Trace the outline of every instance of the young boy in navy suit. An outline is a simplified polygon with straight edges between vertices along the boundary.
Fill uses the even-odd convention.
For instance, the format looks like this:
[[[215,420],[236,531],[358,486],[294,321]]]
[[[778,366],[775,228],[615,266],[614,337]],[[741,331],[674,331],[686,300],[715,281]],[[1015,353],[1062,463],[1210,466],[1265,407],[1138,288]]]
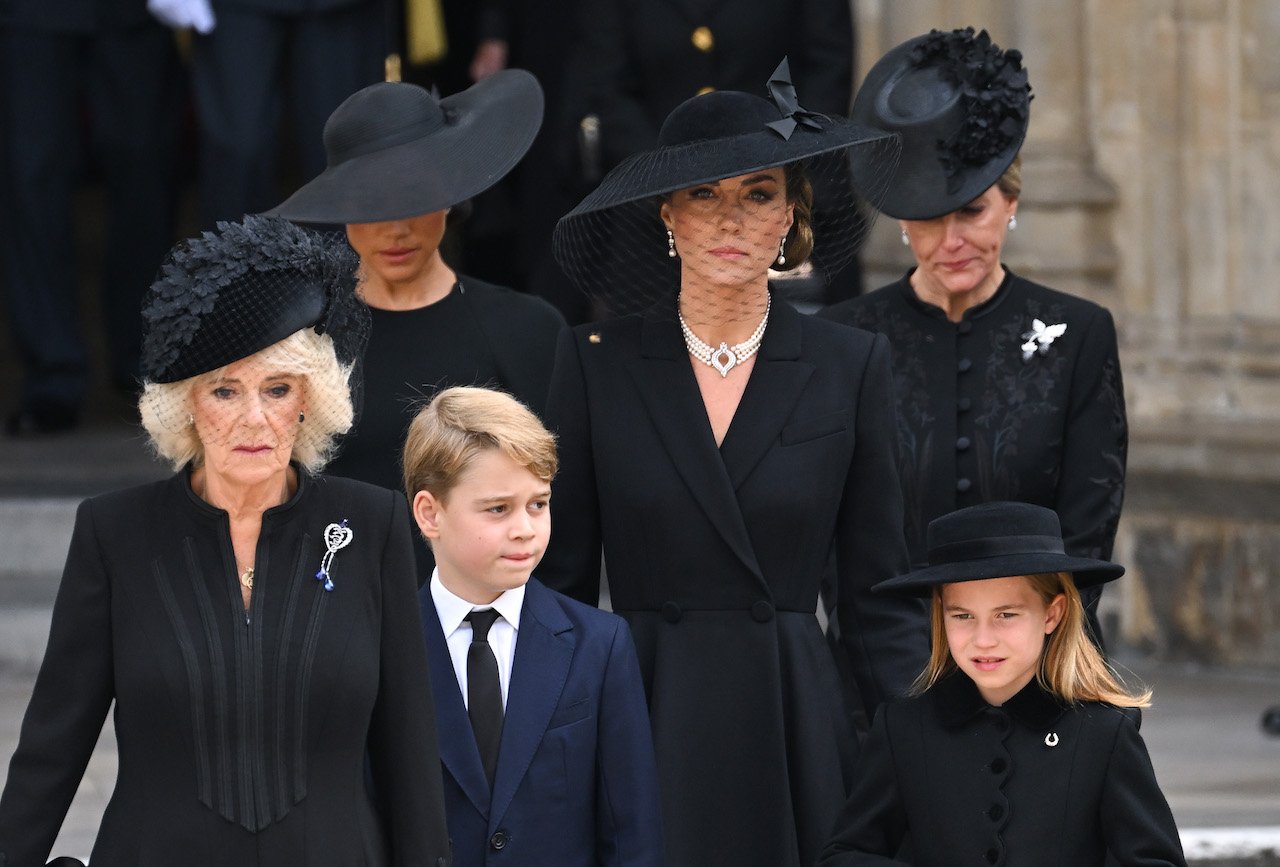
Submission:
[[[454,387],[443,391],[411,422],[404,453],[405,487],[417,524],[435,552],[436,569],[419,597],[430,660],[444,777],[448,822],[456,867],[479,865],[660,865],[664,862],[656,770],[643,685],[629,629],[621,618],[563,597],[531,577],[548,543],[550,531],[550,485],[557,463],[554,438],[528,409],[510,396],[486,389]]]

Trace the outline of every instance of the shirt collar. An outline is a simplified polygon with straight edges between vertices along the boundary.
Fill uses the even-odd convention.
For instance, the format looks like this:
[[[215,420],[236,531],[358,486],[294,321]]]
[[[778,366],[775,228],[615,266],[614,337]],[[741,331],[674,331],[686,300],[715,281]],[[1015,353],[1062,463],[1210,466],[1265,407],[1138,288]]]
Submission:
[[[991,707],[982,697],[972,680],[959,671],[945,677],[929,690],[943,724],[949,727],[958,727]],[[1045,730],[1051,727],[1067,708],[1056,697],[1041,687],[1037,679],[1033,678],[1026,686],[1006,702],[1000,708],[1025,726],[1034,730]]]
[[[1016,276],[1009,268],[1005,267],[1005,276],[993,296],[982,303],[966,310],[961,321],[978,318],[994,310],[1008,296],[1010,287]],[[917,267],[913,266],[906,271],[899,285],[909,305],[929,316],[946,321],[946,315],[942,308],[921,299],[910,285],[910,277]]]
[[[450,636],[461,626],[468,614],[475,609],[495,608],[503,619],[518,631],[525,592],[525,585],[505,591],[490,605],[477,605],[459,597],[444,586],[440,579],[438,567],[433,571],[430,585],[432,597],[445,637]]]

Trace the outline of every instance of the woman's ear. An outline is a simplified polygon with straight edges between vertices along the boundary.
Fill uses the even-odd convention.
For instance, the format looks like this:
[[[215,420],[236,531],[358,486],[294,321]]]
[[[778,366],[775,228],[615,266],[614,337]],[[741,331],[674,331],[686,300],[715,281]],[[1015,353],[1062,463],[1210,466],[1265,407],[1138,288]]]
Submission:
[[[442,509],[442,503],[430,492],[424,490],[417,492],[413,499],[411,511],[421,533],[429,540],[433,540],[439,537],[438,525]]]
[[[670,215],[670,202],[664,200],[659,209],[659,215],[665,227],[669,230],[672,228],[672,223]]]
[[[1050,602],[1046,610],[1045,629],[1044,631],[1046,635],[1051,634],[1061,622],[1065,614],[1065,610],[1067,602],[1065,594],[1058,593]]]

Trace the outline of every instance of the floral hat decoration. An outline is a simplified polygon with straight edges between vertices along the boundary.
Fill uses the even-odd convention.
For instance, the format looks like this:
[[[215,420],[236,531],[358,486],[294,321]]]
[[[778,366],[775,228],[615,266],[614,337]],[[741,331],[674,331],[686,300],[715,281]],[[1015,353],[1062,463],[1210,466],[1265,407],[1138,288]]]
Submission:
[[[956,210],[979,196],[1000,178],[1019,152],[1028,129],[1031,90],[1019,50],[1001,50],[984,30],[978,33],[971,27],[947,32],[935,30],[894,47],[872,67],[856,96],[850,118],[855,122],[902,136],[902,155],[878,205],[882,212],[897,219],[928,220]],[[884,180],[854,164],[854,177],[860,187],[880,188]]]
[[[339,361],[350,366],[361,356],[370,331],[370,312],[355,294],[357,256],[343,241],[303,229],[281,218],[247,216],[240,222],[219,222],[215,230],[177,244],[168,255],[144,302],[142,313],[146,325],[142,365],[143,379],[156,383],[171,383],[211,371],[253,354],[308,326],[331,336]]]

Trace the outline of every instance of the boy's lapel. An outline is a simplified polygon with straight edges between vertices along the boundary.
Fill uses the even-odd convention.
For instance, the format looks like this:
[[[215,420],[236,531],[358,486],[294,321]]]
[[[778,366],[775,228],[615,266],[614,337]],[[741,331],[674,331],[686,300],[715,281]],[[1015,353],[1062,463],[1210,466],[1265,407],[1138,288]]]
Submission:
[[[568,675],[576,643],[571,623],[550,592],[532,578],[527,585],[517,638],[489,821],[492,829],[500,822],[525,776],[560,700]]]
[[[491,797],[488,784],[448,648],[428,584],[420,592],[420,606],[427,647],[440,753],[443,764],[482,816],[489,817]]]

